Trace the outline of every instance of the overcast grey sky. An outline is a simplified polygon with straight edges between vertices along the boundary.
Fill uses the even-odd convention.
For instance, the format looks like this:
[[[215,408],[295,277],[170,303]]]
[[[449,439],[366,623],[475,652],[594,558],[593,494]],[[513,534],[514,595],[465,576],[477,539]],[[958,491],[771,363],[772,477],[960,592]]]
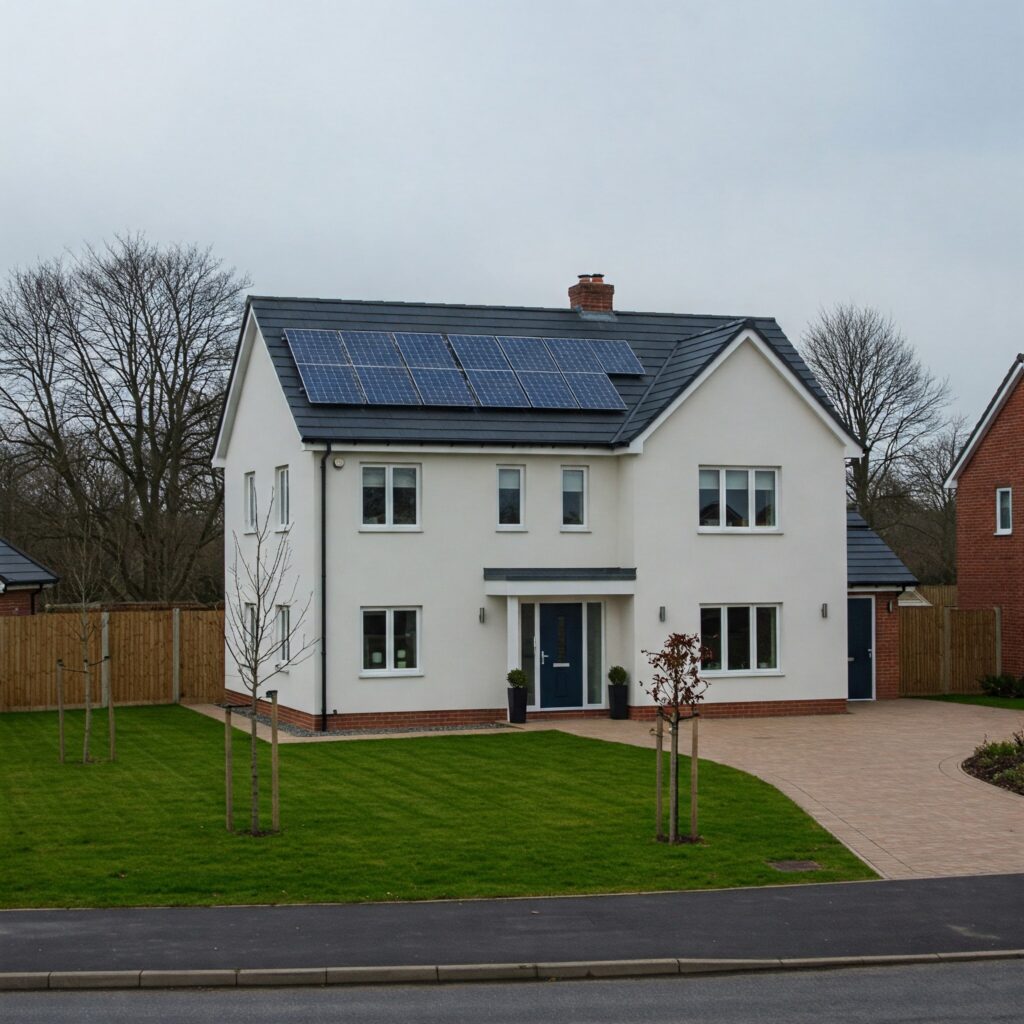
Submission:
[[[1024,266],[1024,0],[665,2],[422,0],[418,2],[193,2],[0,0],[0,147],[0,272],[124,230],[143,230],[155,241],[201,241],[252,278],[254,292],[560,307],[577,272],[604,271],[622,309],[774,315],[795,341],[821,306],[844,300],[875,305],[894,318],[937,374],[950,376],[961,411],[975,418],[1023,343],[1018,310]]]

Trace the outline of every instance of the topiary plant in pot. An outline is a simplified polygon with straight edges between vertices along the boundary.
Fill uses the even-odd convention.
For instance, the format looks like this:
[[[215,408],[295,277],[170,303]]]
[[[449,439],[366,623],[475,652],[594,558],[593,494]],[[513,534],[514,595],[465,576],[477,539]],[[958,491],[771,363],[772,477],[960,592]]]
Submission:
[[[609,687],[608,686],[610,718],[617,720],[624,720],[628,718],[628,686],[629,678],[628,673],[622,666],[616,665],[610,668],[608,673]]]
[[[526,673],[522,669],[516,668],[509,671],[507,675],[508,688],[507,692],[508,700],[508,719],[510,723],[521,724],[526,722],[527,690],[528,681]]]

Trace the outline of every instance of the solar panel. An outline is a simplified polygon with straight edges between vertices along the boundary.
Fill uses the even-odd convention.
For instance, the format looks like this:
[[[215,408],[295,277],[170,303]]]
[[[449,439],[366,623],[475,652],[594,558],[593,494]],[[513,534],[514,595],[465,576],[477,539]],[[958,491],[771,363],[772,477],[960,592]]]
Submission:
[[[374,405],[420,405],[421,401],[407,369],[403,367],[379,366],[368,366],[358,365],[355,369],[366,396],[367,403]]]
[[[588,341],[600,361],[602,369],[608,374],[643,375],[647,372],[637,358],[628,342],[621,340],[589,339]]]
[[[357,366],[384,366],[403,367],[402,360],[391,335],[386,332],[358,332],[346,331],[340,334],[351,357],[352,363]]]
[[[562,408],[574,409],[579,408],[561,373],[553,372],[519,371],[517,376],[533,407],[538,408]]]
[[[435,368],[456,370],[457,366],[442,336],[438,334],[395,333],[394,339],[409,368]]]
[[[495,337],[491,336],[461,335],[449,335],[448,339],[463,366],[467,370],[508,370],[509,365]]]
[[[434,406],[474,406],[475,402],[460,371],[456,369],[420,368],[415,367],[410,370],[425,405]]]
[[[517,371],[555,371],[556,367],[541,338],[498,337],[498,341],[513,369]]]
[[[545,338],[545,343],[558,368],[564,372],[592,372],[603,373],[603,367],[598,357],[593,350],[589,342],[576,339]]]
[[[347,363],[347,358],[341,345],[339,332],[331,330],[307,330],[285,329],[284,333],[297,365],[304,364],[334,365]]]
[[[530,408],[530,403],[523,390],[515,373],[509,369],[467,369],[466,373],[477,397],[482,406],[494,408]]]
[[[304,363],[297,365],[309,402],[319,404],[346,404],[363,405],[366,400],[353,368],[348,365],[324,365]]]
[[[615,387],[604,372],[591,373],[565,373],[564,377],[581,408],[598,410],[602,409],[623,410],[626,406]]]

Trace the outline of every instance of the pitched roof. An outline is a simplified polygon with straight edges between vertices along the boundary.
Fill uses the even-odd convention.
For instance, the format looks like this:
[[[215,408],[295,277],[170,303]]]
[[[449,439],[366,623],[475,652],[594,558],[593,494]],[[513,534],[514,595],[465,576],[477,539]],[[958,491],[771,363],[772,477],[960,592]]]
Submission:
[[[0,581],[6,586],[51,585],[59,582],[59,578],[51,571],[5,540],[0,539]]]
[[[973,456],[993,422],[1014,389],[1019,379],[1024,372],[1024,354],[1017,354],[999,387],[989,402],[978,422],[972,431],[944,483],[945,487],[949,489],[955,487],[960,474]]]
[[[570,309],[530,308],[265,297],[252,296],[247,304],[261,331],[297,427],[303,441],[561,445],[613,447],[626,444],[640,434],[744,328],[753,329],[781,361],[790,368],[816,402],[845,430],[810,370],[774,319],[625,312],[596,317]],[[283,331],[287,328],[306,329],[407,331],[534,337],[627,339],[646,371],[645,377],[616,377],[612,379],[627,408],[624,412],[525,409],[353,406],[313,404],[308,401]]]
[[[885,586],[915,586],[918,581],[904,564],[879,535],[869,528],[867,523],[856,509],[849,509],[847,513],[847,560],[848,586],[880,585]]]

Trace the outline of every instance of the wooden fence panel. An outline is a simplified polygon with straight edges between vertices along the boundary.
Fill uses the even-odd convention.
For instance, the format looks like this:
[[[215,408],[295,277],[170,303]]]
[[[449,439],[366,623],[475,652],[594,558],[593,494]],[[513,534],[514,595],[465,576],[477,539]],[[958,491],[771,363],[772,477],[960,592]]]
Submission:
[[[188,703],[212,703],[224,701],[224,671],[225,657],[224,634],[224,612],[220,610],[199,611],[181,610],[180,617],[181,701]]]
[[[920,585],[915,589],[934,606],[943,607],[955,607],[957,603],[957,585]]]
[[[84,704],[84,676],[81,670],[80,615],[71,611],[24,616],[0,617],[0,711],[55,708],[56,704],[55,668],[58,657],[64,661],[64,703],[71,708]],[[108,615],[111,690],[116,704],[168,704],[174,700],[173,643],[173,608],[113,610]],[[181,699],[190,703],[222,700],[224,663],[223,610],[182,610],[180,644]],[[102,700],[100,659],[102,655],[101,621],[104,613],[97,611],[88,613],[89,659],[93,664],[93,704],[98,706]]]
[[[951,640],[950,644],[951,662],[949,677],[951,693],[981,693],[980,677],[996,673],[995,637],[995,610],[975,610],[953,609],[950,616]]]
[[[901,696],[935,695],[945,692],[958,693],[980,693],[980,677],[996,672],[996,614],[994,610],[966,610],[939,604],[929,608],[905,607],[901,609],[900,659],[901,663]]]

